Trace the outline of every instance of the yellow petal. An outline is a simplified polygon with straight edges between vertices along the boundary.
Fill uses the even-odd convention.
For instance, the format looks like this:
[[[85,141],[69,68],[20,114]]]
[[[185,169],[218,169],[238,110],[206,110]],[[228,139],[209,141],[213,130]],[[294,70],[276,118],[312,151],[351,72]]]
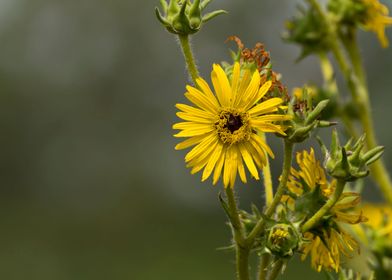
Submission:
[[[226,148],[224,147],[221,153],[221,155],[217,163],[214,171],[213,180],[213,185],[215,185],[218,181],[222,172],[222,168],[223,168],[224,161],[226,154]]]
[[[196,146],[186,155],[185,160],[187,162],[191,161],[191,160],[199,155],[204,152],[207,152],[208,149],[213,143],[218,141],[215,134],[210,134],[209,136],[204,139],[201,143]]]
[[[253,177],[257,180],[259,180],[259,177],[257,169],[250,154],[242,144],[239,144],[239,148],[243,159],[248,169]]]
[[[214,105],[214,106],[219,107],[219,105],[218,101],[212,91],[208,84],[205,80],[201,78],[197,78],[196,82],[202,91],[207,97]]]
[[[264,83],[262,87],[258,90],[257,94],[256,94],[249,100],[247,105],[245,108],[245,110],[248,110],[250,108],[260,100],[269,90],[272,84],[272,82],[270,81],[266,81],[268,82]]]
[[[272,98],[257,105],[251,109],[250,109],[248,113],[252,116],[255,116],[272,112],[276,111],[279,105],[283,103],[283,100],[280,98]]]
[[[233,69],[232,78],[231,87],[233,96],[236,96],[238,87],[239,86],[240,72],[240,65],[237,61],[234,65]],[[232,100],[234,101],[234,97]]]
[[[260,85],[260,76],[258,72],[259,71],[255,71],[252,77],[251,81],[248,86],[246,90],[241,97],[241,100],[238,105],[240,108],[244,108],[248,106],[249,105],[249,101],[256,95]]]
[[[218,109],[205,95],[195,88],[191,87],[192,86],[188,86],[186,87],[188,91],[185,95],[189,100],[197,106],[203,109],[212,113],[216,113]]]
[[[216,147],[213,151],[209,159],[208,163],[205,168],[203,172],[202,179],[202,181],[205,181],[211,174],[214,169],[214,168],[220,157],[222,152],[223,146],[221,143],[218,143]]]
[[[193,146],[201,142],[201,141],[207,136],[204,135],[200,136],[192,137],[176,145],[175,148],[176,150],[180,150],[185,149],[189,147]]]
[[[230,85],[226,75],[223,70],[218,64],[214,64],[213,66],[213,70],[211,74],[211,77],[216,94],[221,105],[226,107],[230,105],[231,91]]]

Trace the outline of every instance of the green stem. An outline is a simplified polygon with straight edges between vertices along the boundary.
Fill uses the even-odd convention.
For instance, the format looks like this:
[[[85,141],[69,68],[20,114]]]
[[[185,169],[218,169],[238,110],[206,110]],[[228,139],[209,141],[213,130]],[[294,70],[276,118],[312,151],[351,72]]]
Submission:
[[[266,163],[262,170],[263,174],[263,179],[264,183],[265,195],[266,205],[268,208],[271,204],[273,200],[273,188],[271,175],[271,171],[268,154],[265,152]],[[265,133],[261,132],[259,134],[266,143],[267,143],[267,139],[266,138]]]
[[[345,184],[346,182],[342,180],[337,180],[337,185],[333,194],[329,199],[301,228],[302,232],[306,232],[318,225],[318,224],[332,207],[334,206],[340,197],[344,189]]]
[[[249,266],[248,262],[249,256],[250,251],[248,247],[244,246],[244,228],[239,216],[239,213],[233,189],[228,187],[226,188],[226,192],[228,203],[229,216],[233,230],[233,234],[236,245],[236,260],[237,280],[249,280]]]
[[[283,264],[283,261],[281,260],[277,260],[274,264],[273,268],[270,274],[269,275],[268,280],[274,280],[278,277],[281,272]]]
[[[178,35],[180,43],[183,53],[187,66],[188,71],[192,79],[194,84],[197,85],[196,81],[199,76],[198,70],[195,61],[191,48],[188,35]]]
[[[286,188],[287,182],[290,172],[292,157],[294,143],[289,141],[285,140],[284,145],[284,159],[282,171],[278,188],[271,204],[267,209],[265,214],[267,217],[271,217],[275,210],[277,206],[280,202]],[[260,219],[252,230],[249,234],[246,240],[246,244],[252,244],[255,238],[261,234],[264,229],[264,219]]]
[[[366,77],[365,71],[364,70],[359,48],[358,48],[356,32],[356,28],[349,28],[346,33],[342,34],[340,34],[340,37],[352,63],[353,69],[355,73],[364,86],[367,86]]]
[[[365,75],[363,69],[359,51],[352,46],[357,44],[355,43],[345,44],[351,48],[347,50],[354,66],[354,72],[353,74],[344,56],[340,50],[337,44],[334,43],[333,52],[338,63],[341,69],[352,94],[354,103],[360,112],[359,119],[366,134],[366,140],[367,148],[371,149],[377,146],[377,142],[371,112],[371,106],[368,91],[365,80]],[[383,161],[380,159],[370,166],[372,178],[375,180],[388,203],[392,205],[392,182],[388,172]],[[362,78],[357,78],[362,76]]]
[[[249,274],[249,249],[242,247],[238,244],[237,243],[236,250],[236,255],[237,275],[237,279],[240,280],[248,280],[250,279]]]
[[[272,255],[265,253],[267,254],[262,254],[260,257],[260,262],[258,274],[258,280],[266,280],[267,272],[267,268],[270,262],[271,256]]]
[[[329,59],[325,52],[319,53],[320,64],[321,70],[325,84],[325,87],[330,94],[330,96],[336,99],[337,101],[338,113],[350,138],[351,137],[358,138],[358,134],[351,120],[344,110],[343,111],[340,105],[341,103],[338,93],[339,93],[336,81],[332,64]]]

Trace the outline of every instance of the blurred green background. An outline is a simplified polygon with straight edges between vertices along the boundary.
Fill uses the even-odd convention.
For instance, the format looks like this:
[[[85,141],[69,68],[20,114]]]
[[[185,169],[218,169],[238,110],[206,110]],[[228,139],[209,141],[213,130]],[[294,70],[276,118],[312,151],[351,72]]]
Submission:
[[[225,224],[226,219],[216,197],[222,186],[213,188],[209,182],[201,184],[199,175],[191,176],[182,161],[186,151],[175,153],[171,125],[176,121],[174,103],[186,101],[183,95],[187,77],[179,48],[174,37],[163,29],[155,18],[153,9],[159,1],[113,0],[0,0],[0,234],[0,279],[76,279],[189,280],[234,279],[233,252],[216,250],[230,241],[230,230]],[[202,75],[208,78],[212,63],[229,59],[227,48],[235,45],[223,43],[229,35],[238,35],[250,47],[260,40],[270,50],[275,70],[282,73],[286,85],[291,88],[309,81],[321,83],[320,73],[316,58],[308,58],[300,63],[294,63],[300,52],[296,46],[286,44],[280,39],[284,23],[295,11],[296,1],[250,0],[241,1],[215,0],[210,9],[227,9],[231,14],[213,19],[192,40]],[[392,169],[392,133],[388,123],[391,119],[392,85],[390,78],[392,70],[392,49],[382,50],[374,35],[361,33],[361,40],[380,143],[387,146],[384,159]],[[295,260],[290,263],[287,279],[324,279],[324,275],[314,273],[305,265]],[[262,206],[262,191],[260,183],[253,182],[245,186],[238,185],[243,205],[253,201]],[[279,172],[281,157],[279,140],[270,140],[278,158],[272,162],[275,179]],[[366,190],[367,196],[375,193],[373,184],[369,182]]]

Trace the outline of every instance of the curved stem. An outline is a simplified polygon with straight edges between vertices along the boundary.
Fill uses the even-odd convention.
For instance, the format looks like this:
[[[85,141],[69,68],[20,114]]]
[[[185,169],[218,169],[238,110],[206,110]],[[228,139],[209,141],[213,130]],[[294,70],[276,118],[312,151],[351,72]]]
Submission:
[[[231,223],[233,231],[234,240],[236,244],[236,260],[237,280],[249,280],[249,267],[248,260],[250,251],[248,247],[244,246],[244,228],[241,222],[237,205],[234,194],[233,189],[228,187],[226,188],[226,192],[228,203],[229,216]]]
[[[198,86],[197,85],[196,81],[199,76],[198,70],[195,61],[191,48],[188,35],[178,35],[180,43],[183,53],[187,66],[187,69],[193,81],[194,85]]]
[[[292,160],[292,156],[294,143],[285,140],[284,145],[284,159],[282,171],[279,184],[271,205],[266,209],[265,215],[268,217],[272,216],[277,206],[280,202],[286,188],[288,177],[290,173],[291,164]],[[246,240],[246,244],[251,244],[257,236],[261,234],[264,228],[264,220],[260,219],[252,230],[249,234]]]
[[[321,220],[326,214],[336,203],[340,197],[344,189],[345,184],[346,182],[342,180],[337,180],[337,185],[333,194],[329,199],[301,228],[302,232],[306,232],[318,225],[318,224]]]

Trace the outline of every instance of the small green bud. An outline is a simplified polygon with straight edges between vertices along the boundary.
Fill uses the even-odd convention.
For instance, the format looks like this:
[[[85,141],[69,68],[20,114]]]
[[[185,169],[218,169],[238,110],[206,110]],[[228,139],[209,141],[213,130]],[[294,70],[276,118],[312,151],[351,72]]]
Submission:
[[[328,106],[329,100],[323,100],[318,103],[313,109],[312,104],[311,96],[307,94],[306,88],[304,88],[302,96],[300,100],[298,100],[295,97],[289,105],[288,113],[292,114],[294,117],[290,122],[289,127],[286,131],[287,136],[289,141],[296,143],[302,142],[310,137],[312,130],[318,127],[327,127],[337,124],[334,122],[330,122],[322,120],[319,120],[320,115],[327,106]]]
[[[164,0],[160,0],[161,5],[164,15],[163,16],[157,7],[155,9],[157,18],[168,31],[175,34],[180,35],[188,35],[193,34],[199,31],[202,25],[209,20],[219,15],[227,12],[223,10],[218,10],[207,14],[203,16],[202,12],[205,8],[212,0],[206,0],[202,1],[198,0],[194,0],[192,4],[190,0],[177,1],[179,0],[170,0],[169,4]]]
[[[268,233],[267,244],[267,248],[275,255],[282,257],[291,257],[299,246],[300,240],[300,234],[293,225],[284,223],[277,223],[270,229]]]
[[[330,49],[330,38],[329,34],[331,28],[318,13],[318,12],[311,8],[306,9],[305,7],[301,6],[298,8],[299,15],[291,20],[286,25],[287,32],[283,36],[284,39],[290,42],[295,43],[302,46],[302,52],[299,58],[299,60],[305,57],[310,54],[314,53],[325,52]]]
[[[333,130],[330,150],[328,151],[324,144],[318,139],[325,157],[325,161],[324,164],[327,171],[330,175],[338,179],[348,181],[353,181],[359,178],[366,177],[369,173],[368,166],[380,158],[383,152],[384,148],[380,146],[378,146],[366,152],[362,151],[365,145],[365,135],[361,136],[353,146],[352,144],[353,140],[351,139],[343,146],[340,145],[338,134],[336,130]]]

